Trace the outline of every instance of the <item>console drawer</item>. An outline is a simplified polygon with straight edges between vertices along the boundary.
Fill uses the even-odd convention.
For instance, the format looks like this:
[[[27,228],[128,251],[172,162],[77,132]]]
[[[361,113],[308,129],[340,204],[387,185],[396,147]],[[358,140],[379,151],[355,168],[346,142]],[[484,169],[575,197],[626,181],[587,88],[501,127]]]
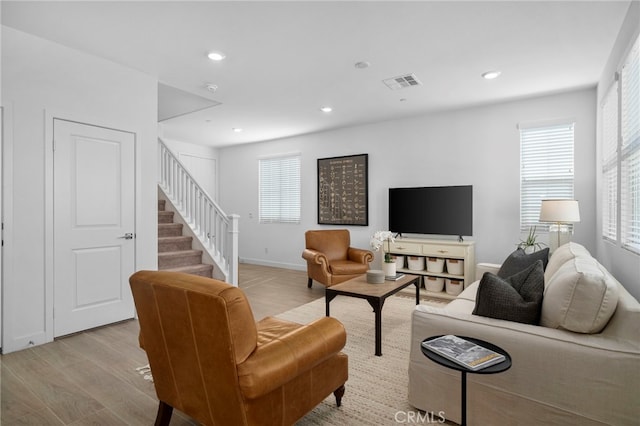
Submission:
[[[422,245],[420,244],[397,241],[390,243],[390,251],[393,253],[402,253],[419,255],[422,254]]]
[[[465,246],[451,245],[426,245],[426,244],[422,246],[422,254],[433,257],[444,257],[442,258],[452,257],[456,258],[457,257],[461,258],[465,257],[467,248]]]

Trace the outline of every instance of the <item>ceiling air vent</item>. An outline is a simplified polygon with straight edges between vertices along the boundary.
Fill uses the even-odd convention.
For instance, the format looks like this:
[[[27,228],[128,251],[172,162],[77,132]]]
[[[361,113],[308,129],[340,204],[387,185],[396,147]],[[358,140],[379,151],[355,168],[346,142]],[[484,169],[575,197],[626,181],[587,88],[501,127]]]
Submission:
[[[417,86],[422,84],[417,78],[414,74],[407,74],[405,75],[399,76],[383,80],[383,83],[392,90],[397,90],[408,87]]]

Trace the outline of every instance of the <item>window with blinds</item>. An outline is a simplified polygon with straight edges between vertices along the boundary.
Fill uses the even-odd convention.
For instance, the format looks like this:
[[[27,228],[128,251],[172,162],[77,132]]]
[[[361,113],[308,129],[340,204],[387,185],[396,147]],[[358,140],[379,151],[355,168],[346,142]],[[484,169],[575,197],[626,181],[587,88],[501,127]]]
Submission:
[[[300,223],[301,206],[300,154],[285,156],[259,159],[259,223]]]
[[[621,242],[623,246],[640,253],[640,36],[635,42],[620,72],[620,122],[621,136],[620,141],[621,187],[620,191],[621,229]]]
[[[617,154],[618,140],[618,84],[615,82],[605,97],[602,106],[602,206],[602,236],[611,240],[617,240],[618,170],[618,158]]]
[[[532,226],[536,226],[542,230],[548,229],[548,224],[539,223],[541,200],[546,199],[573,199],[574,191],[574,122],[534,127],[520,126],[521,166],[520,226],[522,231],[526,231]]]
[[[602,234],[604,238],[619,243],[621,246],[640,254],[640,36],[634,44],[617,75],[616,81],[608,91],[601,106],[602,126],[602,189],[603,193],[602,220]]]

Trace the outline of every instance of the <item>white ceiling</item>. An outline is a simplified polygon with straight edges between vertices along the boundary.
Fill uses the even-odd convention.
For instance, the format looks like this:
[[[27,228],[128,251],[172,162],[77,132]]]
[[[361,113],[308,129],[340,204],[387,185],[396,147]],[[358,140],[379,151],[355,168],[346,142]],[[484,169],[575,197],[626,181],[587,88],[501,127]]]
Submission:
[[[255,2],[233,1],[158,2],[150,1],[109,2],[87,1],[6,1],[1,2],[3,24],[133,68],[157,77],[162,84],[160,97],[165,116],[177,116],[163,121],[163,132],[166,137],[215,146],[266,140],[437,111],[593,86],[597,83],[628,8],[630,1],[555,1],[543,2],[505,1],[413,1],[409,2],[379,1]],[[409,73],[413,73],[424,84],[392,92],[381,80]],[[228,57],[218,64],[205,57],[212,50],[223,51]],[[479,74],[494,69],[503,71],[499,79],[488,81]],[[358,69],[353,65],[360,60],[370,62],[370,68]],[[325,104],[335,109],[329,114],[318,111]],[[219,87],[212,93],[205,86],[210,83]],[[189,107],[189,94],[193,95],[194,107]],[[241,128],[245,131],[236,134],[231,128]],[[198,112],[182,114],[192,108]]]

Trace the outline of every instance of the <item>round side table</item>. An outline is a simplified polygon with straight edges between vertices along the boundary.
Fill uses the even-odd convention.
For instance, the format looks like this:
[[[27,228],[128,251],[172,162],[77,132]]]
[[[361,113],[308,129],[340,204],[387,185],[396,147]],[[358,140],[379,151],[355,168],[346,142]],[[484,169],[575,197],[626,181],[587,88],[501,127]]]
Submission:
[[[480,374],[494,374],[506,371],[510,368],[512,364],[510,355],[503,349],[491,343],[479,339],[463,336],[456,336],[499,353],[505,356],[505,360],[498,363],[479,370],[473,370],[469,369],[425,348],[421,345],[422,352],[426,357],[440,365],[461,372],[461,425],[466,426],[466,399],[467,373]],[[428,341],[442,336],[440,335],[436,336],[432,336],[422,341]]]

